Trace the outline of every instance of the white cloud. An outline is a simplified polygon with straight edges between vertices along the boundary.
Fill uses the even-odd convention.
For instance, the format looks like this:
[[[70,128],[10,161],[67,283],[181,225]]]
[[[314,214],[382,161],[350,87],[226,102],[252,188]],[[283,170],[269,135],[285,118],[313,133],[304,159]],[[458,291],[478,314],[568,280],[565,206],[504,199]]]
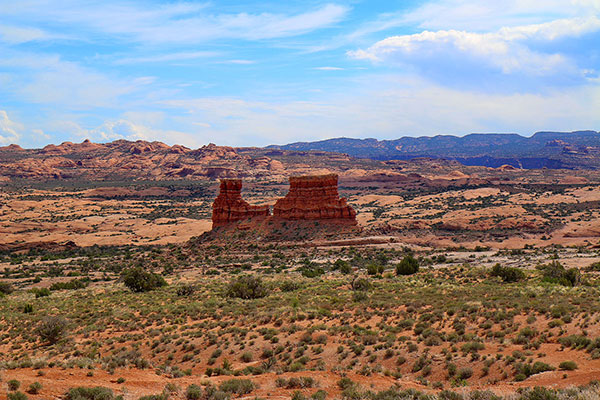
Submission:
[[[36,28],[5,25],[0,24],[0,41],[2,41],[11,44],[19,44],[28,42],[32,41],[48,39],[53,37],[40,29]]]
[[[232,98],[208,98],[166,101],[165,105],[186,114],[187,121],[201,121],[204,130],[196,132],[198,140],[209,141],[230,145],[262,145],[300,140],[316,140],[334,137],[364,137],[395,138],[407,135],[457,134],[461,135],[472,132],[513,132],[528,134],[541,130],[560,130],[593,129],[600,125],[600,87],[582,87],[552,91],[543,95],[529,94],[490,94],[457,90],[431,84],[414,77],[381,79],[375,76],[368,76],[359,86],[338,94],[327,94],[319,101],[250,101]]]
[[[20,133],[23,129],[23,125],[11,120],[5,110],[0,110],[0,143],[4,144],[17,143],[21,137]]]
[[[186,61],[219,56],[222,53],[211,51],[192,51],[190,52],[181,52],[162,54],[146,56],[122,58],[115,61],[115,64],[128,64],[151,63],[168,63],[173,62]]]
[[[583,35],[600,31],[600,18],[593,16],[585,18],[562,19],[540,24],[506,27],[491,33],[482,33],[452,30],[427,31],[410,35],[392,36],[378,42],[365,50],[350,51],[347,55],[359,59],[366,59],[375,62],[395,62],[408,65],[414,65],[422,69],[437,72],[436,65],[442,69],[446,68],[451,79],[453,69],[469,71],[470,67],[479,73],[486,68],[496,70],[504,74],[519,72],[531,76],[550,76],[559,72],[571,75],[576,79],[583,79],[583,72],[579,71],[575,61],[557,51],[544,52],[532,50],[530,42],[550,42],[559,38],[576,38]]]
[[[346,6],[334,4],[325,4],[315,9],[295,14],[256,13],[210,13],[211,9],[210,4],[184,3],[171,3],[158,5],[150,3],[83,3],[73,0],[65,0],[60,2],[26,2],[21,6],[15,6],[4,13],[26,15],[28,20],[59,23],[72,28],[80,28],[81,38],[99,33],[144,43],[197,43],[209,40],[226,38],[231,39],[257,40],[296,36],[333,25],[344,18],[349,10]]]
[[[28,102],[66,106],[72,109],[86,109],[96,107],[114,107],[118,104],[117,100],[122,96],[134,93],[156,81],[156,77],[144,76],[127,79],[111,76],[80,65],[79,63],[63,60],[57,55],[35,54],[22,52],[8,51],[0,59],[0,67],[5,67],[10,71],[5,74],[10,77],[9,82],[0,89],[0,93],[6,91],[12,95],[16,95]]]
[[[439,0],[428,2],[414,10],[401,16],[398,20],[405,24],[415,24],[422,29],[445,30],[452,29],[474,31],[493,31],[508,26],[514,26],[538,24],[558,19],[590,16],[600,12],[600,2],[596,0],[506,0],[501,1],[493,0]]]
[[[327,66],[323,67],[318,67],[312,68],[316,70],[329,71],[337,71],[344,70],[344,68],[336,67]]]

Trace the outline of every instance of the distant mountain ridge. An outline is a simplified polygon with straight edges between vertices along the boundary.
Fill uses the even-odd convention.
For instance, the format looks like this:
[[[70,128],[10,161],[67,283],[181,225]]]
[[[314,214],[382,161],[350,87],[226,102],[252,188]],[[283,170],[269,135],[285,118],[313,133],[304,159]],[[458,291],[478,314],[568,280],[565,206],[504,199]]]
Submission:
[[[466,165],[497,167],[504,165],[511,165],[518,168],[533,168],[600,169],[600,132],[591,131],[557,132],[538,132],[529,138],[516,134],[470,134],[462,137],[449,135],[441,135],[430,137],[404,137],[392,140],[338,138],[312,142],[300,142],[283,145],[273,145],[267,147],[285,150],[306,151],[320,151],[344,153],[354,157],[382,160],[403,160],[422,157],[456,160]]]

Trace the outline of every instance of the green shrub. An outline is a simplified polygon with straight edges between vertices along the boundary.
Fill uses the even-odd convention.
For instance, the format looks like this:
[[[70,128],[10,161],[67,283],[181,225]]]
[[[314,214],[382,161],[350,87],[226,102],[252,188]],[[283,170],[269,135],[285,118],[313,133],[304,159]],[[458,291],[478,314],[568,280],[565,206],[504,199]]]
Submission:
[[[13,393],[9,393],[7,396],[7,400],[27,400],[28,398],[24,393],[20,392],[15,392]]]
[[[187,388],[186,393],[186,399],[189,400],[199,400],[202,398],[203,394],[202,388],[200,386],[193,384],[192,384]]]
[[[578,367],[575,361],[564,361],[559,364],[559,368],[562,370],[572,371],[577,369]]]
[[[51,292],[48,288],[34,288],[29,291],[34,294],[36,298],[38,298],[50,296]]]
[[[375,275],[383,273],[385,269],[385,267],[376,263],[369,263],[367,266],[367,273],[370,275]]]
[[[418,260],[411,255],[407,255],[402,259],[400,263],[397,264],[395,270],[397,275],[411,275],[416,273],[419,269],[419,264]]]
[[[283,292],[289,292],[298,290],[301,286],[298,282],[289,280],[281,283],[280,288]]]
[[[73,290],[85,288],[90,284],[91,280],[88,278],[83,278],[79,279],[74,279],[70,281],[66,282],[56,282],[50,286],[50,290],[54,291],[57,290]]]
[[[184,285],[177,288],[176,292],[178,296],[185,296],[187,297],[193,295],[193,294],[196,290],[196,287],[192,285]]]
[[[349,274],[352,272],[352,268],[349,262],[339,259],[334,263],[334,269],[338,270],[343,274]]]
[[[473,370],[471,368],[465,367],[466,368],[461,368],[457,370],[456,375],[457,379],[461,380],[465,380],[470,378],[473,374]]]
[[[68,323],[66,319],[60,316],[50,316],[43,319],[38,326],[36,331],[42,340],[51,344],[58,342],[60,340],[66,335]]]
[[[325,272],[323,268],[319,266],[311,264],[312,265],[307,265],[300,268],[300,273],[301,271],[302,276],[309,278],[314,278],[323,275]]]
[[[549,283],[560,284],[564,286],[575,286],[579,284],[581,279],[581,274],[579,270],[575,268],[565,269],[564,266],[555,260],[553,262],[543,265],[536,267],[542,271],[543,278],[542,280]]]
[[[524,272],[517,268],[511,267],[504,267],[497,263],[493,267],[489,275],[496,277],[500,277],[503,281],[508,283],[513,282],[517,282],[525,278]]]
[[[219,389],[224,392],[227,393],[239,395],[243,395],[248,394],[255,390],[256,386],[251,380],[245,379],[238,379],[234,378],[225,381],[220,384]]]
[[[115,397],[111,389],[103,387],[75,387],[77,388],[72,388],[67,392],[65,396],[65,400],[113,400]]]
[[[13,286],[8,282],[0,281],[0,294],[7,294],[5,295],[11,294],[14,290]]]
[[[16,380],[17,379],[12,379],[7,382],[8,389],[11,391],[15,391],[19,389],[21,384],[20,381]]]
[[[371,288],[371,284],[368,279],[364,278],[355,278],[352,282],[352,289],[356,291],[366,291],[370,289]]]
[[[268,295],[268,290],[260,277],[258,277],[247,275],[239,277],[228,285],[227,294],[230,297],[234,297],[244,299],[255,299],[264,297]]]
[[[38,382],[33,382],[33,383],[29,385],[27,392],[31,394],[38,394],[42,388],[42,384]]]
[[[147,271],[140,267],[127,268],[122,272],[121,277],[125,286],[134,292],[144,292],[156,289],[167,285],[167,284],[163,277],[157,274]]]

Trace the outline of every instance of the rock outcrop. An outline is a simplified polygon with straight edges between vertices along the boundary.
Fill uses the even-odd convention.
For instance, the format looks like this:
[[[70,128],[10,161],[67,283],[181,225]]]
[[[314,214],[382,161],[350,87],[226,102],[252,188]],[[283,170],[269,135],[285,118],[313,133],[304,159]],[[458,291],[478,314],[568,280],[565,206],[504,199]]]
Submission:
[[[274,216],[280,218],[288,220],[338,220],[343,221],[356,222],[356,213],[354,209],[348,205],[345,198],[340,198],[338,192],[338,176],[334,174],[329,175],[309,176],[298,176],[289,178],[290,186],[289,192],[284,198],[278,199],[274,206],[273,212]]]
[[[234,222],[260,216],[268,216],[271,214],[267,205],[261,206],[251,205],[241,198],[242,183],[241,179],[221,179],[220,191],[218,196],[213,203],[213,211],[212,216],[213,228]]]

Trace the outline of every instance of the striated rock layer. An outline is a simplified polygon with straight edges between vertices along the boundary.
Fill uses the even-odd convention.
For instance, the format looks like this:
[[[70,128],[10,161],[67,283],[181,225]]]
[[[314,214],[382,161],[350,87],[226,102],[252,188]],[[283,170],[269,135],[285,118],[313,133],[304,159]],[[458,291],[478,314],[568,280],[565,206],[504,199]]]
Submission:
[[[293,220],[339,220],[352,222],[356,223],[356,211],[349,205],[348,205],[345,198],[340,198],[338,192],[338,177],[335,173],[329,175],[289,177],[290,187],[289,193],[285,197],[280,199],[275,203],[273,211],[274,216],[284,219]]]
[[[221,179],[220,191],[218,196],[213,203],[213,210],[212,217],[213,227],[222,226],[229,223],[247,219],[259,216],[270,216],[269,206],[261,206],[251,205],[241,198],[242,183],[241,179]]]

